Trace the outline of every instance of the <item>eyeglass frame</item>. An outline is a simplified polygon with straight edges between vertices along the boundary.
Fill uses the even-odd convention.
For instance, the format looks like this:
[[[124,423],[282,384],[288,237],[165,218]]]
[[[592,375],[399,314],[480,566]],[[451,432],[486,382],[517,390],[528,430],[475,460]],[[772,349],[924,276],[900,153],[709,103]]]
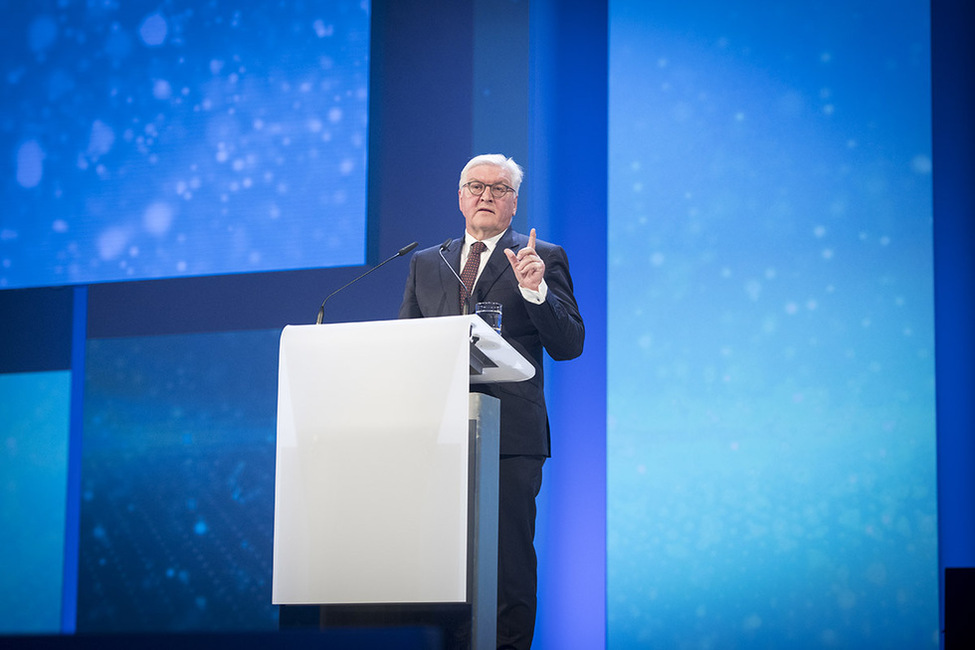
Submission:
[[[468,190],[472,196],[482,196],[484,192],[487,188],[490,188],[492,197],[496,200],[500,200],[509,192],[517,194],[516,190],[504,183],[497,183],[489,185],[481,181],[469,181],[462,186],[468,189]],[[482,186],[481,191],[475,193],[471,187],[472,184],[478,184]],[[496,194],[496,188],[503,188],[500,194]]]

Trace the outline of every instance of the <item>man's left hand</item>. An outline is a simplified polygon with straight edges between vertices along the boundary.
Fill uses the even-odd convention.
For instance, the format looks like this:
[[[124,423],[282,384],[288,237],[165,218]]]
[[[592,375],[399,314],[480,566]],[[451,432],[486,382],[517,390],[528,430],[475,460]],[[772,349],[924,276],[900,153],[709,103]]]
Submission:
[[[537,291],[544,277],[545,269],[545,264],[535,250],[536,231],[533,227],[530,232],[528,244],[516,254],[509,249],[504,250],[507,257],[520,286],[533,291]]]

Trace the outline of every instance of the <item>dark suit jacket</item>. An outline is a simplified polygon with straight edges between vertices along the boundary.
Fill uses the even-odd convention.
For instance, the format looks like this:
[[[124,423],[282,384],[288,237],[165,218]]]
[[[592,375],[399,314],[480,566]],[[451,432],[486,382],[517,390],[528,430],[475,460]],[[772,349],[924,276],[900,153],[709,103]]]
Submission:
[[[471,305],[486,300],[502,303],[502,336],[534,365],[536,372],[532,379],[522,382],[477,386],[473,389],[499,398],[501,402],[501,454],[549,456],[550,452],[549,426],[544,396],[543,349],[555,360],[572,359],[582,354],[585,328],[575,299],[566,253],[560,246],[537,240],[535,249],[546,265],[545,276],[548,291],[545,303],[537,305],[525,300],[518,287],[517,281],[504,252],[507,247],[516,252],[527,245],[529,238],[509,228],[501,238],[474,288]],[[460,283],[444,262],[437,246],[417,252],[413,255],[399,316],[405,318],[460,315]],[[455,239],[443,255],[459,274],[463,239]]]

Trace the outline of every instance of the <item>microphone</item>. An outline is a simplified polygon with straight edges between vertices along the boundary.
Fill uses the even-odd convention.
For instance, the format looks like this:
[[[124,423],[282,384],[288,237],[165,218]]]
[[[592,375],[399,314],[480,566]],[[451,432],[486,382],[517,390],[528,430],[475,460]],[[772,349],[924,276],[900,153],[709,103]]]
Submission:
[[[470,295],[465,284],[459,275],[447,261],[444,255],[444,251],[447,250],[452,242],[452,238],[448,238],[441,245],[439,249],[439,253],[446,266],[457,279],[465,295],[463,312],[465,316],[470,311]]]
[[[322,324],[324,316],[325,303],[333,296],[361,279],[391,261],[408,253],[418,246],[418,242],[414,242],[396,251],[397,253],[358,276],[338,289],[329,294],[323,301],[318,312],[316,324]]]

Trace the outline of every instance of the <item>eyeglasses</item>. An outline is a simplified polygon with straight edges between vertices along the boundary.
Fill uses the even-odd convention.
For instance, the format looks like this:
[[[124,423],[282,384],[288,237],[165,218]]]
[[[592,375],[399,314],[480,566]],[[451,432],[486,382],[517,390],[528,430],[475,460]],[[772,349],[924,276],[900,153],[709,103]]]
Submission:
[[[492,185],[488,185],[479,181],[471,181],[464,185],[473,196],[481,196],[486,188],[490,188],[492,197],[499,200],[509,192],[515,192],[515,190],[503,183],[497,183]]]

